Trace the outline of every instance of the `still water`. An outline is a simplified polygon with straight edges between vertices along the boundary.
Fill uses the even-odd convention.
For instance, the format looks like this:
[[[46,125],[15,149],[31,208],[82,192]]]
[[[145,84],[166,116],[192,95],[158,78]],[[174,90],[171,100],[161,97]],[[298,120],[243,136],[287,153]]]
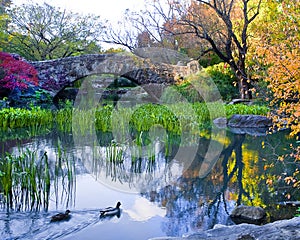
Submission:
[[[296,166],[289,162],[288,155],[284,162],[278,157],[287,152],[293,141],[285,131],[269,135],[257,134],[237,134],[224,130],[215,130],[212,135],[209,131],[196,138],[186,139],[174,142],[166,140],[165,132],[152,132],[151,141],[141,147],[135,142],[115,143],[111,135],[98,133],[96,139],[92,137],[76,137],[71,134],[51,132],[42,136],[20,140],[8,139],[0,143],[1,152],[19,153],[26,150],[35,151],[37,155],[47,154],[51,168],[55,169],[56,164],[60,160],[64,172],[51,175],[51,187],[48,204],[34,211],[24,210],[22,206],[7,211],[3,203],[3,198],[1,194],[0,231],[0,239],[124,239],[139,240],[165,236],[183,236],[195,232],[212,228],[216,224],[233,225],[228,215],[237,204],[261,206],[269,210],[270,220],[276,220],[281,213],[274,214],[273,209],[284,201],[297,201],[300,195],[284,183],[284,176],[292,173]],[[122,203],[120,218],[100,219],[99,209],[109,206],[115,206],[118,200]],[[51,215],[71,209],[71,217],[68,222],[50,223]],[[68,178],[70,170],[73,178]]]

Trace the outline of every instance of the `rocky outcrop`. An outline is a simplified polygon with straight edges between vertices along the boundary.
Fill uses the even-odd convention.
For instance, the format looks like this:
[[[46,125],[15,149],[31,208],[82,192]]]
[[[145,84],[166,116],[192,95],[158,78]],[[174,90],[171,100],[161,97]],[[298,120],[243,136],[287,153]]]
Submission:
[[[294,219],[278,221],[260,226],[246,223],[237,225],[226,226],[220,225],[216,225],[214,229],[209,230],[193,234],[186,237],[172,237],[152,238],[151,240],[200,240],[271,240],[295,240],[300,239],[300,217],[295,217]]]

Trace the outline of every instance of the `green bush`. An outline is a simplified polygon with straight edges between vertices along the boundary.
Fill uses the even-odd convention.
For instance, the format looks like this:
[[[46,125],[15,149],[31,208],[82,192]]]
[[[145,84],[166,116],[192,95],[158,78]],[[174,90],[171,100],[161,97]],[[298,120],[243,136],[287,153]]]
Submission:
[[[230,100],[236,98],[240,97],[239,96],[238,88],[234,85],[234,81],[235,83],[236,79],[228,64],[223,63],[219,63],[212,66],[210,66],[204,69],[204,70],[211,78],[218,88],[219,91],[224,101]]]
[[[168,87],[164,92],[161,98],[162,102],[170,104],[178,102],[187,102],[191,103],[198,102],[202,102],[203,100],[201,96],[197,90],[194,87],[191,81],[190,80],[186,80],[180,84]]]

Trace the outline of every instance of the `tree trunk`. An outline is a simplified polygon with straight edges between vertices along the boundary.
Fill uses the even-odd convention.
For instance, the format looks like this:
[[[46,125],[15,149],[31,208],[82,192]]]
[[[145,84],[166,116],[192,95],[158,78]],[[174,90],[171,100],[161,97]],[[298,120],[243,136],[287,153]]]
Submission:
[[[228,65],[229,64],[231,68],[231,69],[235,74],[236,77],[238,81],[238,85],[240,97],[242,99],[252,99],[251,86],[250,81],[247,77],[245,66],[245,62],[240,60],[237,64],[239,65],[237,66],[234,61],[229,61]]]
[[[242,99],[252,99],[252,95],[250,87],[250,83],[249,83],[248,79],[245,78],[241,76],[238,76],[238,78],[239,84],[238,82],[240,97]]]

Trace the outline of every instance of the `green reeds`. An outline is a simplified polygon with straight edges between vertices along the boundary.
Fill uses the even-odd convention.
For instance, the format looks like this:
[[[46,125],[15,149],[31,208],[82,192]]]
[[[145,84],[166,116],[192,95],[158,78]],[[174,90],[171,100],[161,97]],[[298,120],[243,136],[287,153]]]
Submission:
[[[30,109],[12,108],[4,108],[0,110],[0,128],[4,129],[5,130],[17,128],[30,127],[34,127],[32,126],[38,127],[43,125],[49,127],[47,128],[52,127],[53,123],[53,116],[51,111],[49,110],[42,109],[38,107],[34,107]]]
[[[139,133],[143,131],[148,131],[153,125],[161,125],[166,131],[181,135],[182,132],[189,132],[194,134],[198,134],[200,128],[204,128],[210,125],[213,119],[224,115],[224,108],[227,118],[234,114],[251,114],[266,115],[270,109],[266,106],[254,105],[249,106],[244,104],[224,105],[220,102],[210,103],[191,103],[177,102],[179,103],[160,105],[151,103],[133,107],[124,107],[120,106],[115,110],[112,105],[97,107],[90,109],[78,109],[70,107],[58,110],[54,112],[36,107],[30,109],[8,108],[0,110],[0,129],[6,131],[14,129],[27,127],[30,135],[37,135],[51,129],[55,126],[58,131],[65,132],[74,132],[77,134],[81,134],[93,133],[94,130],[104,132],[118,132],[122,136],[128,136],[130,127]]]
[[[112,140],[110,145],[106,147],[106,160],[107,162],[116,163],[114,164],[122,163],[124,162],[124,158],[125,146],[122,145],[113,140]]]
[[[4,200],[3,203],[7,209],[22,210],[38,210],[42,207],[48,209],[50,188],[50,174],[48,158],[45,151],[42,156],[38,156],[36,151],[31,151],[27,148],[26,151],[18,155],[18,156],[7,153],[1,159],[0,189]]]
[[[54,119],[55,125],[58,131],[65,132],[71,132],[72,130],[72,121],[73,109],[71,108],[66,108],[58,110],[53,113],[54,117]]]
[[[56,204],[57,206],[59,202],[63,203],[64,202],[67,208],[70,205],[73,199],[73,190],[75,193],[76,185],[75,163],[74,159],[69,156],[68,155],[65,149],[62,148],[61,143],[59,140],[57,144],[57,149],[54,170],[53,179],[54,185],[54,189],[56,200]]]
[[[46,152],[39,154],[38,151],[32,151],[27,149],[17,154],[5,153],[3,157],[0,158],[0,195],[2,200],[1,203],[2,207],[8,210],[25,211],[37,211],[41,209],[48,210],[51,188],[53,181],[57,186],[60,178],[62,186],[66,186],[68,187],[61,192],[62,197],[64,192],[68,192],[68,203],[70,198],[75,180],[75,169],[73,161],[60,158],[57,162],[56,160],[54,174],[51,167],[51,163]],[[59,192],[55,192],[55,196],[59,196]]]

